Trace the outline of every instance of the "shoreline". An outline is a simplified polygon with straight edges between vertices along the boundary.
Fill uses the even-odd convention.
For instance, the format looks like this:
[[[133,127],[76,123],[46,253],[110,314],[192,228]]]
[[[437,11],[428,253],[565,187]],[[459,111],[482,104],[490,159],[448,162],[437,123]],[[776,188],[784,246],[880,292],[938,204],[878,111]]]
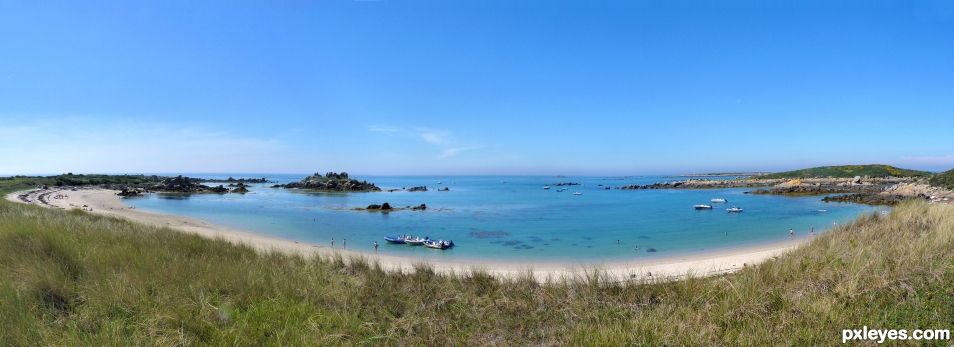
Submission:
[[[260,251],[275,251],[306,256],[319,256],[324,258],[340,256],[347,261],[353,258],[362,258],[371,263],[378,263],[383,270],[413,272],[416,265],[428,264],[435,272],[445,274],[460,274],[480,270],[502,279],[515,279],[530,274],[538,281],[569,279],[591,276],[595,270],[615,281],[640,280],[672,280],[684,278],[690,273],[694,276],[707,276],[730,273],[786,253],[809,241],[804,238],[751,246],[746,246],[652,259],[585,263],[537,262],[439,260],[369,253],[295,241],[227,227],[184,216],[138,210],[125,204],[115,190],[95,188],[79,188],[75,190],[69,189],[32,190],[9,193],[5,198],[9,201],[36,205],[48,208],[77,209],[158,227],[167,227],[173,230],[250,246]]]

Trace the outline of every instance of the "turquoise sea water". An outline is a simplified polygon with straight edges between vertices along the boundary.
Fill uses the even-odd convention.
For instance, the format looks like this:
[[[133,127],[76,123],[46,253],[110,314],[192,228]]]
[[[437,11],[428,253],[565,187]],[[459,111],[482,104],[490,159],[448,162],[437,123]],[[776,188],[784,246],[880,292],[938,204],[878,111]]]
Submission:
[[[838,223],[849,222],[864,213],[871,213],[885,209],[859,205],[821,202],[821,197],[790,197],[744,194],[748,189],[670,190],[605,190],[605,186],[616,187],[629,184],[643,184],[680,179],[676,177],[437,177],[362,177],[385,189],[427,185],[428,192],[324,193],[268,188],[273,183],[251,185],[249,194],[150,195],[126,199],[126,203],[139,209],[187,216],[251,232],[313,244],[328,245],[334,237],[339,249],[346,238],[349,250],[373,252],[372,243],[378,240],[382,254],[452,260],[487,260],[537,262],[598,262],[648,259],[783,241],[788,239],[788,229],[794,228],[798,236],[807,236],[812,226],[818,234]],[[382,236],[410,234],[454,240],[458,247],[445,251],[385,243]],[[351,209],[384,202],[397,207],[427,204],[427,211],[365,212]],[[304,175],[262,175],[234,174],[235,177],[265,177],[281,183],[299,180]],[[727,204],[714,204],[714,210],[695,211],[691,205],[709,202],[713,198],[727,198]],[[561,193],[554,184],[566,181],[582,183]],[[744,213],[729,213],[724,210],[732,206],[743,207]],[[441,187],[450,187],[450,192],[436,191]]]

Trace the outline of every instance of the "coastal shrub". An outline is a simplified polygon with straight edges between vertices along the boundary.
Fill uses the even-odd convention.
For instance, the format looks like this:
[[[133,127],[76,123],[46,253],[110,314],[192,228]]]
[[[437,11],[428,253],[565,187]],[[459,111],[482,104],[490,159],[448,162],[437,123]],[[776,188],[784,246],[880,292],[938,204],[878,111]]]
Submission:
[[[529,275],[501,281],[482,271],[443,275],[423,264],[405,272],[386,272],[377,264],[363,259],[315,258],[272,252],[259,252],[250,247],[82,212],[67,212],[2,201],[0,211],[0,345],[487,345],[839,345],[841,329],[866,326],[884,328],[949,328],[954,319],[954,221],[954,206],[911,202],[902,203],[888,215],[870,214],[818,236],[805,247],[729,275],[671,281],[617,282],[596,269],[576,277],[539,283]]]
[[[950,189],[954,189],[954,169],[938,174],[934,176],[930,179],[930,184],[934,186]]]
[[[899,168],[888,165],[875,164],[873,165],[848,165],[819,167],[760,175],[757,177],[766,179],[777,178],[823,178],[827,177],[844,178],[849,178],[857,176],[868,177],[929,177],[933,174],[929,172]]]

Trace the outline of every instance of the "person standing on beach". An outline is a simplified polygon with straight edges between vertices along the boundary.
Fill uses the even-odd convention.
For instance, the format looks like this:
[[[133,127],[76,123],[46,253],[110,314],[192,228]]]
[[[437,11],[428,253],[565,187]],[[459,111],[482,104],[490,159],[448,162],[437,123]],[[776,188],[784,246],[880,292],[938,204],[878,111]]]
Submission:
[[[347,239],[345,238],[344,237],[342,244],[343,249],[346,248],[346,243]]]
[[[331,246],[333,249],[335,241],[333,237],[331,240]]]
[[[789,232],[790,239],[793,239],[795,234],[793,229],[790,229]]]
[[[375,253],[379,252],[378,251],[378,249],[379,245],[377,241],[374,241],[373,245]]]
[[[812,236],[813,238],[814,234],[814,228],[812,225],[810,232],[810,236]]]

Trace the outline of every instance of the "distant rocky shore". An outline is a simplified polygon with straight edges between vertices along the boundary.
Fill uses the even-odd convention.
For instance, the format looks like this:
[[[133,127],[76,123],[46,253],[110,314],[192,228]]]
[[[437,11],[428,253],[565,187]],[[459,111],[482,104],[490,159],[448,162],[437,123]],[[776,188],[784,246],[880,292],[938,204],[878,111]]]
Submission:
[[[234,178],[230,176],[226,179],[201,179],[202,182],[213,183],[232,183],[234,184],[239,183],[243,183],[247,184],[252,183],[271,183],[267,178]]]
[[[718,180],[700,179],[692,179],[664,182],[656,183],[645,185],[629,185],[618,187],[616,189],[629,190],[660,189],[699,189],[732,188],[769,187],[786,181],[782,179],[762,179],[746,178],[744,179]]]
[[[893,205],[908,199],[925,199],[935,201],[947,201],[954,200],[954,194],[949,190],[930,186],[924,177],[864,177],[858,176],[851,178],[805,178],[795,179],[773,178],[746,178],[722,180],[694,179],[656,183],[645,185],[629,185],[616,188],[626,190],[659,189],[705,189],[728,188],[761,188],[746,193],[757,194],[798,196],[829,195],[822,199],[827,202],[848,202],[875,205]]]

